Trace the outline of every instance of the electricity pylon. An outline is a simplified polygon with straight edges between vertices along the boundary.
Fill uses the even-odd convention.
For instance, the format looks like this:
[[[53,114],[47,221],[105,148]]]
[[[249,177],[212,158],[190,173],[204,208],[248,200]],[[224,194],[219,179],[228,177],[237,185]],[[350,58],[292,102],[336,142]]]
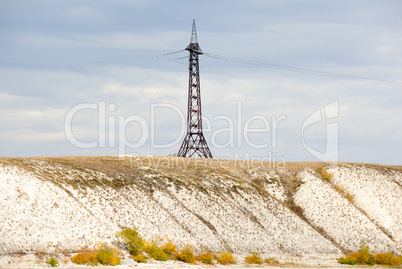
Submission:
[[[201,158],[213,158],[202,131],[202,123],[201,102],[200,87],[199,64],[199,56],[202,52],[198,42],[196,30],[195,20],[193,20],[191,39],[190,43],[186,49],[190,52],[189,63],[189,77],[188,100],[187,129],[187,133],[177,155],[179,157],[192,157],[197,154]]]

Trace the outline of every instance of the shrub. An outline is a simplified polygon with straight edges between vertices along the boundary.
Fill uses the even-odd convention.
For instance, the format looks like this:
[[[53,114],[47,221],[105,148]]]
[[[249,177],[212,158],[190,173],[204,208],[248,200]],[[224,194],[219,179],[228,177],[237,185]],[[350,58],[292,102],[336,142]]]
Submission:
[[[375,264],[375,257],[374,255],[370,253],[369,248],[365,241],[363,241],[359,249],[359,251],[348,255],[344,258],[343,257],[338,260],[338,263],[344,264],[348,264],[352,265],[356,264],[373,265]]]
[[[148,259],[148,257],[142,254],[139,254],[133,257],[134,261],[136,261],[140,263],[146,263]]]
[[[203,253],[197,256],[196,259],[201,262],[205,264],[212,264],[214,259],[214,255],[208,250],[207,249],[206,253]]]
[[[192,245],[187,245],[180,251],[181,252],[177,254],[176,258],[181,261],[188,263],[190,263],[194,264],[196,260],[195,257]]]
[[[48,264],[52,267],[54,267],[58,266],[59,262],[58,264],[58,261],[54,258],[53,257],[49,259],[45,262]]]
[[[253,252],[253,253],[245,258],[246,263],[253,264],[259,264],[259,266],[263,262],[261,257],[259,253],[257,253]]]
[[[135,228],[131,229],[132,228],[127,228],[116,234],[116,237],[121,238],[126,245],[127,245],[127,249],[130,253],[131,255],[135,256],[139,254],[144,245],[144,241],[139,235]]]
[[[150,257],[156,260],[164,261],[168,260],[168,255],[164,252],[162,248],[158,246],[157,241],[153,241],[150,243],[146,243],[143,248],[144,251],[149,254]]]
[[[369,247],[365,241],[366,240],[363,240],[360,247],[358,252],[364,253],[368,253],[366,254],[370,253]]]
[[[71,260],[73,262],[77,264],[86,264],[95,266],[99,265],[99,262],[96,257],[96,254],[86,254],[78,253],[78,254],[72,257]]]
[[[396,256],[392,253],[377,253],[375,256],[375,262],[376,264],[392,266],[397,266],[401,264],[402,264],[402,256]]]
[[[224,264],[232,264],[236,263],[236,261],[233,256],[233,253],[232,253],[228,251],[222,251],[219,256],[219,260],[218,258],[219,263]]]
[[[96,256],[101,265],[116,265],[120,264],[121,260],[118,256],[118,254],[117,250],[108,247],[101,246],[98,250]]]
[[[351,257],[345,257],[347,258],[341,257],[338,261],[338,263],[344,264],[355,265],[357,263],[355,259]]]
[[[272,257],[264,259],[264,262],[268,264],[279,264],[279,260],[275,257]]]
[[[177,250],[177,246],[172,243],[171,240],[170,241],[167,237],[167,242],[163,245],[161,247],[163,251],[164,252],[172,257],[172,256],[176,256],[178,254]]]
[[[215,252],[214,252],[211,254],[214,260],[219,261],[220,257],[219,259],[219,254],[218,254]]]
[[[342,264],[349,264],[353,265],[355,264],[372,265],[376,264],[392,266],[396,266],[402,264],[402,256],[396,256],[392,253],[378,253],[374,255],[370,253],[369,248],[364,240],[358,252],[348,255],[339,259],[338,262]]]
[[[349,256],[355,260],[356,260],[357,264],[361,264],[374,265],[375,263],[375,257],[374,255],[367,252],[359,252],[361,251],[354,253]]]
[[[96,250],[91,250],[86,246],[79,250],[79,253],[75,255],[71,258],[71,261],[77,264],[87,264],[92,265],[94,266],[99,265],[99,261],[97,259]]]
[[[82,248],[79,252],[78,254],[74,255],[71,259],[71,261],[77,264],[86,264],[96,266],[100,264],[107,265],[115,265],[120,264],[120,259],[118,256],[118,251],[112,248],[107,247],[103,245],[101,245],[95,250],[91,250],[86,247]]]

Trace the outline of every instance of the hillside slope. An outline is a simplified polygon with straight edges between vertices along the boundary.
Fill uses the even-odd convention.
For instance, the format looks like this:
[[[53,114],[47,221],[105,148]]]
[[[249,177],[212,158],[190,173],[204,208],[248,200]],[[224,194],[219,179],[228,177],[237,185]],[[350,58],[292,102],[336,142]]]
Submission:
[[[191,244],[198,249],[208,249],[216,251],[227,249],[240,254],[255,251],[272,255],[313,255],[336,254],[357,250],[364,239],[374,252],[402,252],[402,172],[397,168],[351,164],[293,163],[280,164],[251,162],[145,157],[130,158],[106,157],[65,157],[61,158],[0,158],[0,254],[30,252],[73,251],[84,245],[94,246],[101,242],[112,244],[116,241],[114,234],[124,228],[135,226],[143,237],[149,239],[166,236],[180,246]]]

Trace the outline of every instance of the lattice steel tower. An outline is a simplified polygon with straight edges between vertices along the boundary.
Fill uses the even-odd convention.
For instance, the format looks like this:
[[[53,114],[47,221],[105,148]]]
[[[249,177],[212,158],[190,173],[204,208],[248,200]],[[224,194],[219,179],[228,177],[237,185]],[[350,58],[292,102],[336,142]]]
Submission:
[[[201,158],[213,158],[205,139],[202,130],[202,124],[201,101],[200,88],[199,65],[199,54],[203,54],[198,43],[196,29],[195,20],[193,20],[191,40],[190,44],[185,48],[190,52],[189,63],[189,77],[188,100],[187,129],[187,133],[177,155],[179,157],[191,157],[196,154]]]

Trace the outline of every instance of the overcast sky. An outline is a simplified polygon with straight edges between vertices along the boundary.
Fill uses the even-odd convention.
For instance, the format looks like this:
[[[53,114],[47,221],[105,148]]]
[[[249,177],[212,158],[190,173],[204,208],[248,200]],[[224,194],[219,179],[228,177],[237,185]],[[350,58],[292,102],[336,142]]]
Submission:
[[[314,161],[322,159],[365,163],[402,164],[402,0],[279,1],[162,1],[158,0],[84,1],[34,1],[0,1],[0,156],[44,156],[133,154],[165,156],[178,151],[183,138],[181,118],[187,114],[188,52],[183,51],[190,41],[192,19],[196,19],[199,45],[206,54],[200,56],[200,73],[205,135],[215,158],[264,158],[291,161]],[[255,129],[247,134],[247,127]]]

